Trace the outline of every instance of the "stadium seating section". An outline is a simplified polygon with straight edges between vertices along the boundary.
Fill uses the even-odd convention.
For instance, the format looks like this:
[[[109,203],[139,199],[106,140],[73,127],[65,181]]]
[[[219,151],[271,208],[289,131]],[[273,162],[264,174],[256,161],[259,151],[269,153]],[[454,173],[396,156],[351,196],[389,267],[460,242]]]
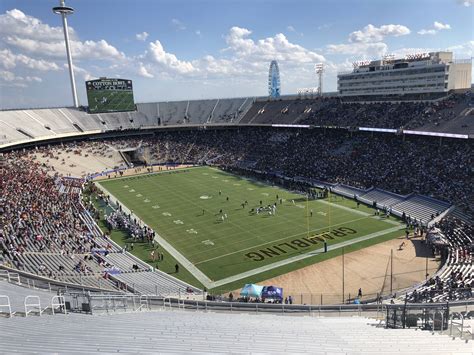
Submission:
[[[47,175],[37,163],[16,157],[7,162],[7,171],[2,174],[1,186],[4,203],[2,220],[4,224],[0,236],[0,243],[4,264],[26,272],[69,283],[106,290],[119,290],[126,284],[131,291],[142,292],[148,286],[147,293],[166,295],[178,295],[190,289],[188,285],[160,271],[153,271],[150,266],[131,256],[102,234],[80,201],[80,188],[82,181]]]
[[[97,352],[110,353],[209,353],[263,353],[282,354],[289,353],[334,354],[449,354],[472,353],[472,343],[462,342],[458,339],[454,341],[446,335],[434,335],[430,333],[408,329],[387,330],[378,325],[377,321],[361,317],[307,317],[236,313],[231,314],[195,312],[161,311],[162,312],[133,313],[91,317],[77,314],[21,318],[0,322],[0,330],[3,336],[2,349],[8,353],[16,352],[19,343],[23,344],[21,351],[27,353],[40,351],[47,353],[93,353]],[[28,341],[23,341],[26,333]]]
[[[470,289],[474,281],[472,265],[472,227],[474,191],[472,172],[473,140],[378,133],[358,131],[356,127],[427,130],[473,135],[473,94],[469,92],[430,102],[343,102],[335,97],[306,99],[294,98],[271,101],[264,99],[244,98],[149,103],[137,104],[137,111],[95,114],[71,108],[58,108],[0,111],[0,146],[7,147],[46,140],[50,144],[24,150],[14,150],[3,155],[1,180],[2,198],[1,262],[25,272],[74,284],[109,290],[129,289],[141,293],[175,295],[190,289],[188,285],[139,261],[102,234],[89,212],[80,201],[83,180],[67,178],[72,170],[82,178],[132,164],[122,150],[139,150],[148,154],[147,162],[153,164],[173,163],[214,164],[226,169],[267,179],[290,179],[332,189],[335,193],[409,217],[426,226],[437,215],[453,212],[436,223],[447,241],[447,248],[441,250],[433,246],[436,253],[445,253],[446,264],[439,274],[408,295],[410,300],[439,301],[472,297]],[[313,128],[275,128],[273,124],[309,125]],[[208,129],[179,129],[183,127],[209,125]]]

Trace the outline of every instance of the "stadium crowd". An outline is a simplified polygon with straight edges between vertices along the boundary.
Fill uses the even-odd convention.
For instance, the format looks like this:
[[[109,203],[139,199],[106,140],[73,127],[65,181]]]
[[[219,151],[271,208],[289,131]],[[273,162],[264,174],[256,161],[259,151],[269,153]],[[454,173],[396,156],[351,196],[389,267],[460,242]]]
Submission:
[[[219,165],[223,167],[265,172],[270,179],[273,174],[281,174],[291,178],[302,177],[333,183],[341,183],[362,188],[377,187],[403,194],[414,192],[430,195],[455,203],[472,217],[474,189],[472,181],[473,140],[439,139],[382,134],[373,134],[334,129],[277,129],[266,127],[241,127],[236,129],[160,131],[143,137],[121,137],[102,140],[62,143],[61,149],[83,154],[88,151],[98,155],[111,153],[102,146],[135,147],[139,145],[148,152],[150,163],[203,163]],[[110,266],[102,263],[105,259],[99,256],[90,258],[94,249],[109,249],[105,239],[98,240],[90,231],[81,216],[78,196],[80,181],[62,179],[48,164],[39,165],[35,153],[49,154],[59,147],[49,146],[31,150],[24,150],[5,153],[0,176],[1,198],[0,203],[1,219],[0,245],[4,260],[19,269],[25,269],[25,254],[52,253],[71,258],[72,262],[60,265],[57,270],[48,269],[41,261],[36,272],[53,277],[63,274],[77,273],[85,275],[100,274],[101,268]],[[126,228],[137,240],[149,239],[153,232],[142,228],[120,211],[109,215],[107,220],[111,228]],[[467,279],[455,272],[449,280],[435,280],[431,287],[452,288],[454,280],[458,288],[472,287],[472,275]],[[449,236],[449,225],[443,225],[444,229]],[[467,232],[472,234],[472,225]]]
[[[79,275],[101,277],[100,254],[106,253],[113,248],[106,240],[93,234],[86,224],[82,215],[83,209],[79,201],[81,181],[62,178],[47,167],[42,167],[23,152],[14,152],[6,155],[3,165],[0,169],[0,189],[2,193],[0,201],[0,247],[3,263],[8,266],[50,277],[63,279],[68,276]]]
[[[412,129],[432,124],[437,125],[443,122],[455,118],[459,112],[455,109],[458,107],[472,107],[474,104],[474,96],[470,91],[464,94],[454,94],[447,98],[439,101],[401,102],[375,102],[371,103],[363,102],[353,102],[341,103],[339,98],[322,98],[323,104],[314,107],[310,114],[298,123],[322,126],[353,127],[372,127],[398,129],[401,128],[408,129]]]
[[[425,282],[419,289],[415,289],[408,297],[408,300],[412,302],[428,302],[452,300],[459,300],[473,297],[472,290],[474,286],[474,267],[473,263],[474,255],[474,227],[462,220],[450,216],[445,218],[432,227],[432,231],[441,234],[443,242],[440,243],[432,242],[428,236],[427,241],[435,253],[439,253],[446,261],[445,268],[441,273]]]

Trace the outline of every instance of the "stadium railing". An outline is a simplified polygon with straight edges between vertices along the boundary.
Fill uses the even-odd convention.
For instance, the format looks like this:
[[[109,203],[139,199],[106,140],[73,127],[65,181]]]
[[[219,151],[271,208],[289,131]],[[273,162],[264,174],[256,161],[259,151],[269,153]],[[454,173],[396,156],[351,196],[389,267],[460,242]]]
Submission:
[[[49,278],[10,268],[4,265],[0,265],[0,279],[8,280],[8,282],[17,284],[27,288],[49,290],[47,291],[54,292],[58,291],[63,292],[67,292],[70,290],[81,290],[84,292],[88,291],[93,292],[104,292],[111,293],[115,292],[119,295],[120,291],[115,291],[106,287],[106,283],[104,281],[104,288],[99,288],[77,284],[59,280],[49,279]],[[99,284],[100,286],[100,279]]]
[[[386,317],[388,309],[408,309],[437,309],[441,306],[466,313],[474,311],[474,299],[462,301],[447,302],[435,304],[420,303],[416,304],[388,304],[384,303],[374,304],[316,305],[297,305],[243,302],[212,301],[204,300],[187,300],[149,295],[124,295],[109,294],[73,293],[69,292],[64,294],[68,310],[72,312],[85,312],[90,314],[101,313],[113,313],[122,312],[171,310],[175,309],[197,311],[234,312],[270,313],[317,316],[323,315],[346,316],[356,315],[360,316],[373,317],[381,319]],[[73,299],[81,299],[80,303],[76,303],[76,308],[70,306]]]

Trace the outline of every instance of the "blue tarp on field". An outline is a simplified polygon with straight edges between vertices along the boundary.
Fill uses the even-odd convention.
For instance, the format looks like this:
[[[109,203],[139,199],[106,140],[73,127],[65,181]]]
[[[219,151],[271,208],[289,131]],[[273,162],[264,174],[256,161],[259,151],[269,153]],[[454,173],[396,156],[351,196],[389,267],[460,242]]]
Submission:
[[[240,295],[240,296],[247,297],[261,297],[263,286],[261,286],[253,284],[246,284],[242,289]]]

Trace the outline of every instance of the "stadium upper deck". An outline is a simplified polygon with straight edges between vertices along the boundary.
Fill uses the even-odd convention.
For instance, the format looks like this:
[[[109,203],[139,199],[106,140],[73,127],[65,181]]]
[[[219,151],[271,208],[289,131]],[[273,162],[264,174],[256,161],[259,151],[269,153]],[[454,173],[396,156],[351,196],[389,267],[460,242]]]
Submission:
[[[283,124],[287,125],[300,124],[330,127],[391,129],[394,133],[402,129],[407,133],[415,133],[423,131],[474,136],[473,116],[474,112],[474,94],[470,92],[453,94],[445,98],[433,101],[413,102],[398,102],[346,103],[335,97],[311,98],[290,98],[283,100],[273,100],[246,98],[146,103],[137,104],[137,110],[132,112],[89,114],[82,110],[67,108],[33,109],[0,111],[0,148],[7,148],[19,144],[114,131],[152,129],[165,127],[211,125],[262,125]]]

